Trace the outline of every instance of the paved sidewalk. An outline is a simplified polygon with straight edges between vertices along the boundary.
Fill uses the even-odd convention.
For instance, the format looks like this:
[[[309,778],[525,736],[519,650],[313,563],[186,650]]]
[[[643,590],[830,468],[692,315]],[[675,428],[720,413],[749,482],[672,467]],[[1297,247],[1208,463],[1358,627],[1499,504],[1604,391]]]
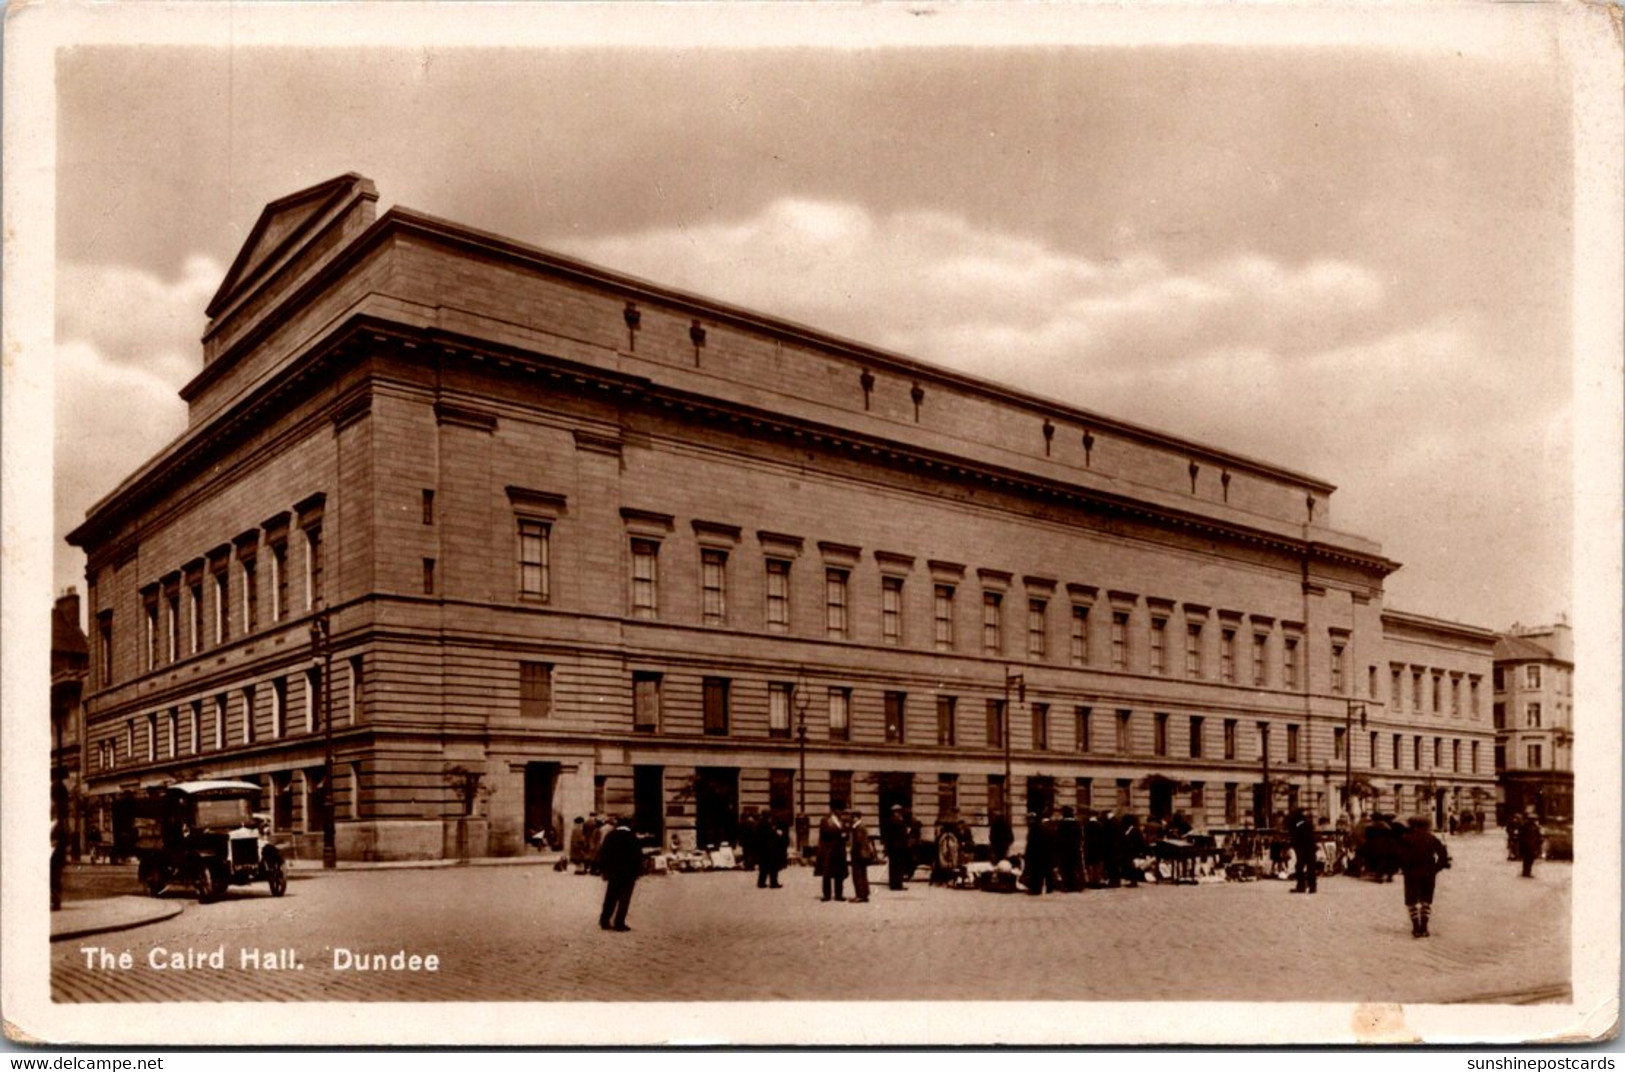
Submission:
[[[103,933],[129,929],[172,918],[184,910],[185,902],[177,898],[156,898],[148,896],[128,895],[66,902],[63,907],[51,913],[51,941],[58,942]]]

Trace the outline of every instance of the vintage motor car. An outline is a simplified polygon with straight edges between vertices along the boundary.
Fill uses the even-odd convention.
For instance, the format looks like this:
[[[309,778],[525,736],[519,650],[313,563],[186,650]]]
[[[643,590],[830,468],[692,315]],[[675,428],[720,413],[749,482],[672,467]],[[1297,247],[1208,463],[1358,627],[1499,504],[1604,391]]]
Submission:
[[[138,803],[135,828],[139,880],[150,894],[158,897],[168,886],[188,885],[203,904],[222,898],[229,886],[266,880],[273,896],[283,896],[288,884],[282,852],[263,836],[260,820],[252,812],[262,790],[256,784],[234,781],[197,781],[178,783]]]

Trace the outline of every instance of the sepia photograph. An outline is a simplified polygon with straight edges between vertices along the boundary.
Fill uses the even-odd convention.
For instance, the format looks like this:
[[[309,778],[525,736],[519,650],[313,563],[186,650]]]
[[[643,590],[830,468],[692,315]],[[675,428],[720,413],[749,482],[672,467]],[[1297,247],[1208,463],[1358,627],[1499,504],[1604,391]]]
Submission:
[[[845,5],[46,5],[9,12],[6,54],[4,1021],[11,1041],[164,1045],[1169,1044],[1586,1042],[1617,1033],[1620,899],[1620,80],[1617,22],[1590,5],[1162,7],[921,3]]]

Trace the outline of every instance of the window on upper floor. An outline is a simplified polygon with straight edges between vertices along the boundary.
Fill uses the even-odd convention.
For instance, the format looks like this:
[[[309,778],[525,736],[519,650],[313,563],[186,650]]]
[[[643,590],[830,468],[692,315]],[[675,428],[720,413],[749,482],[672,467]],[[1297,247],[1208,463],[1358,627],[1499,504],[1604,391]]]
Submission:
[[[1267,685],[1267,648],[1268,638],[1267,634],[1255,632],[1252,638],[1251,654],[1252,658],[1252,679],[1254,686],[1262,687]]]
[[[1235,660],[1235,645],[1236,631],[1232,629],[1222,629],[1221,634],[1221,647],[1220,651],[1221,659],[1221,680],[1226,683],[1234,683],[1236,679]]]
[[[520,703],[519,715],[523,718],[544,718],[552,715],[553,683],[553,664],[535,661],[521,661],[519,665]]]
[[[1414,712],[1420,713],[1424,710],[1423,699],[1423,675],[1421,670],[1412,671],[1411,708]]]
[[[325,568],[325,555],[322,526],[318,525],[309,525],[304,528],[306,543],[306,609],[312,610],[322,605],[324,598]]]
[[[162,650],[158,596],[155,591],[147,600],[143,608],[144,644],[146,663],[145,669],[150,672],[158,668],[162,661]]]
[[[1436,715],[1441,714],[1444,679],[1441,673],[1435,672],[1432,677],[1431,712]]]
[[[1505,687],[1504,673],[1502,667],[1495,667],[1492,671],[1492,689],[1495,691],[1503,691]]]
[[[1036,750],[1047,750],[1049,746],[1049,705],[1044,703],[1033,703],[1031,707],[1031,722],[1032,748]]]
[[[216,569],[213,575],[213,584],[215,596],[215,617],[214,622],[216,642],[222,645],[230,639],[232,633],[231,624],[229,571],[222,562],[221,568]]]
[[[897,646],[903,643],[903,578],[895,576],[884,576],[882,580],[882,640],[886,645]]]
[[[1191,758],[1202,758],[1204,751],[1204,739],[1205,719],[1201,716],[1191,716],[1189,722],[1189,754]]]
[[[632,679],[633,703],[633,728],[635,732],[657,733],[661,723],[661,696],[662,674],[650,672],[634,672]]]
[[[997,655],[1002,653],[1002,593],[994,591],[983,591],[983,649],[986,654]]]
[[[832,639],[845,639],[849,638],[848,593],[849,572],[844,569],[826,568],[826,628],[828,637]]]
[[[1034,660],[1043,660],[1047,655],[1047,600],[1030,597],[1028,611],[1028,658]]]
[[[985,721],[986,743],[989,748],[1003,748],[1005,739],[1005,722],[1006,708],[1003,700],[989,699],[986,703],[986,717]]]
[[[1074,709],[1075,737],[1075,749],[1080,752],[1090,752],[1092,748],[1092,711],[1090,707],[1077,705]]]
[[[272,579],[272,621],[279,622],[285,620],[289,613],[288,590],[287,548],[286,541],[279,539],[269,544]]]
[[[1347,746],[1346,731],[1344,727],[1334,727],[1334,738],[1333,759],[1339,761],[1344,760]]]
[[[715,548],[705,548],[701,550],[702,621],[709,625],[724,625],[727,621],[726,585],[728,552]]]
[[[731,711],[731,682],[728,678],[708,677],[703,679],[702,693],[703,725],[704,734],[710,736],[726,736],[730,733]]]
[[[1237,756],[1237,740],[1238,720],[1232,719],[1226,719],[1223,724],[1223,758],[1227,760],[1235,760]]]
[[[1287,763],[1295,763],[1299,762],[1299,743],[1301,734],[1300,727],[1296,725],[1288,725],[1287,730]]]
[[[516,519],[518,558],[518,596],[520,600],[545,604],[550,602],[551,593],[550,560],[551,524],[538,519],[521,517]]]
[[[1526,707],[1526,718],[1525,722],[1526,728],[1540,728],[1542,724],[1542,705],[1538,702],[1527,702]]]
[[[1167,713],[1158,712],[1153,715],[1154,724],[1153,747],[1154,755],[1160,757],[1167,756],[1169,747],[1168,720]]]
[[[1154,674],[1163,674],[1167,673],[1166,658],[1166,646],[1167,618],[1153,617],[1150,623],[1149,649],[1150,671]]]
[[[1527,767],[1530,769],[1541,769],[1543,765],[1543,752],[1541,743],[1529,743],[1526,747]]]
[[[114,680],[113,670],[114,664],[114,611],[105,609],[97,614],[97,633],[98,685],[103,688],[111,686]]]
[[[1492,705],[1493,728],[1498,729],[1502,729],[1506,728],[1506,703],[1499,701],[1495,701]]]
[[[1089,606],[1074,604],[1071,609],[1070,630],[1070,660],[1073,665],[1082,666],[1089,663],[1088,640]]]
[[[1330,671],[1331,679],[1331,692],[1336,693],[1343,693],[1345,689],[1345,645],[1335,642],[1331,647]]]
[[[239,559],[239,568],[243,592],[242,629],[245,635],[257,629],[258,607],[257,558],[253,555],[242,555]]]
[[[1199,679],[1203,674],[1203,625],[1198,622],[1189,622],[1186,627],[1185,662],[1186,676]]]
[[[1298,688],[1298,653],[1299,641],[1297,637],[1285,637],[1283,649],[1283,688]]]
[[[1529,664],[1524,667],[1525,688],[1536,689],[1541,688],[1542,678],[1541,672],[1543,668],[1537,664]]]
[[[953,746],[956,742],[956,698],[952,696],[937,696],[936,701],[937,725],[937,745],[942,746]]]
[[[889,691],[884,694],[885,737],[888,744],[901,744],[906,742],[906,722],[907,694],[899,691]]]
[[[181,637],[182,627],[180,604],[180,592],[178,586],[169,589],[165,596],[165,626],[167,659],[172,663],[181,657],[183,649]]]
[[[775,738],[789,738],[791,734],[791,714],[794,697],[794,685],[790,683],[774,682],[769,684],[769,715],[768,728],[769,736]]]
[[[955,590],[954,585],[938,584],[934,586],[934,644],[937,650],[953,650],[955,644],[953,611]]]
[[[632,613],[635,618],[650,620],[658,618],[658,562],[659,544],[651,540],[633,539],[630,544],[632,563]]]
[[[784,633],[789,632],[790,620],[790,560],[771,558],[766,560],[766,626],[769,632]]]
[[[851,689],[837,688],[828,689],[828,722],[830,739],[844,741],[850,738],[850,711]]]
[[[1112,612],[1111,637],[1112,669],[1125,670],[1128,664],[1127,639],[1129,616],[1127,612]]]
[[[1116,713],[1115,738],[1114,742],[1116,754],[1121,755],[1129,755],[1132,751],[1132,711],[1119,709]]]

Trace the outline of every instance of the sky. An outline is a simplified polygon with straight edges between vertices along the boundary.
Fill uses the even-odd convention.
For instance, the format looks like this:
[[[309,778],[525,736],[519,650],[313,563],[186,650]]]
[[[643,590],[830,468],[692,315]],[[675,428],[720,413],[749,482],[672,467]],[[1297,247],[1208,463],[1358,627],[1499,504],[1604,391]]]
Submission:
[[[266,202],[349,170],[374,179],[382,208],[395,203],[1315,475],[1334,483],[1333,527],[1374,539],[1404,567],[1388,579],[1386,606],[1492,628],[1551,621],[1572,602],[1572,103],[1562,58],[1534,38],[1532,46],[1485,50],[1345,45],[954,45],[938,47],[626,47],[577,45],[482,48],[76,47],[57,58],[55,472],[56,588],[83,583],[83,556],[60,540],[91,505],[186,426],[178,389],[200,369],[204,307]]]

